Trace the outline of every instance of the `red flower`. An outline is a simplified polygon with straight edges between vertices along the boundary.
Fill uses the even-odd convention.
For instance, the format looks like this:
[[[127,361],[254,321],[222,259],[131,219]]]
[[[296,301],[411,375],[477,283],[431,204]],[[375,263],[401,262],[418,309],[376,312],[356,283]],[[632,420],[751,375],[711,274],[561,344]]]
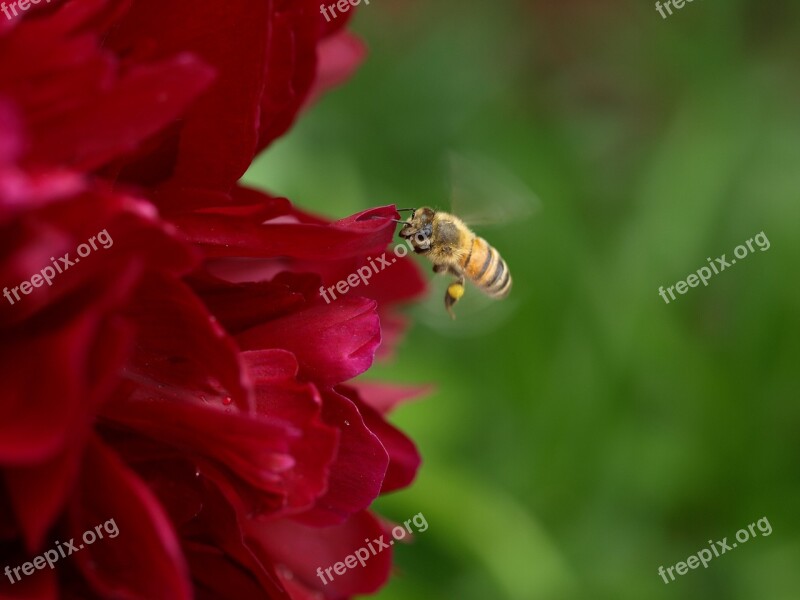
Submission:
[[[318,293],[384,251],[394,231],[392,207],[379,208],[332,223],[297,210],[287,201],[236,184],[256,153],[286,131],[312,95],[348,76],[364,53],[359,43],[326,23],[311,0],[158,3],[152,0],[57,0],[33,7],[0,26],[0,269],[0,370],[5,387],[0,407],[0,553],[0,598],[341,598],[378,589],[388,577],[390,551],[326,586],[314,575],[317,568],[341,560],[367,537],[379,537],[384,527],[367,509],[378,494],[410,485],[420,461],[413,443],[383,418],[393,403],[419,392],[345,384],[370,367],[382,339],[381,322],[400,328],[392,307],[423,292],[423,281],[412,264],[402,260],[370,286],[326,304]],[[68,544],[76,545],[75,556],[62,555],[53,568],[21,568],[29,559]],[[106,539],[89,542],[85,532],[103,533]]]

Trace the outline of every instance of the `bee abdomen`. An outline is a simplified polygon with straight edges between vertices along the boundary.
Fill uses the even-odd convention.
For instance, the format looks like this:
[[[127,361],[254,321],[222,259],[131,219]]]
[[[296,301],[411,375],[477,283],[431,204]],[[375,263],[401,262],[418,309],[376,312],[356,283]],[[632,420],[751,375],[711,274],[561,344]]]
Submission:
[[[511,289],[512,281],[509,269],[505,261],[493,247],[492,249],[497,256],[494,272],[488,280],[484,289],[486,293],[495,298],[502,298],[508,295]]]
[[[488,295],[495,298],[503,298],[509,293],[512,281],[507,264],[497,251],[482,238],[475,237],[468,254],[463,265],[463,270],[467,278]]]

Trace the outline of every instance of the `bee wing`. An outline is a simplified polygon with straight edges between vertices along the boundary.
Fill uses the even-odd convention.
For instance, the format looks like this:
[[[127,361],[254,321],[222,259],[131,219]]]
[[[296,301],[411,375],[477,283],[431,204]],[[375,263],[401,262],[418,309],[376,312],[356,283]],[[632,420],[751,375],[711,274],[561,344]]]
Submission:
[[[522,180],[498,163],[485,157],[450,152],[448,160],[451,190],[451,211],[469,225],[495,225],[526,220],[541,208],[541,200]]]
[[[443,336],[458,338],[469,338],[484,335],[497,329],[514,315],[523,301],[518,289],[507,298],[501,301],[493,300],[485,295],[470,282],[466,282],[466,294],[452,307],[457,319],[451,319],[445,310],[444,301],[445,290],[454,279],[449,275],[435,275],[426,298],[412,309],[416,321]]]

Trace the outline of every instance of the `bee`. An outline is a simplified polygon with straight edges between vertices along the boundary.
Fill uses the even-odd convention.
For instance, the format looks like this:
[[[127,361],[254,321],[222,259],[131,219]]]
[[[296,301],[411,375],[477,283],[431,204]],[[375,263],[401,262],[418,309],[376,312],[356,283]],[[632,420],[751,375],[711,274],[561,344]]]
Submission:
[[[497,250],[467,227],[463,221],[454,215],[427,207],[412,210],[412,215],[404,222],[399,234],[413,246],[415,253],[426,256],[433,264],[434,273],[452,275],[455,279],[446,289],[444,301],[446,310],[454,320],[455,315],[452,309],[455,304],[465,293],[465,280],[469,279],[473,284],[490,297],[496,299],[503,299],[509,294],[512,284],[512,280],[508,266]]]

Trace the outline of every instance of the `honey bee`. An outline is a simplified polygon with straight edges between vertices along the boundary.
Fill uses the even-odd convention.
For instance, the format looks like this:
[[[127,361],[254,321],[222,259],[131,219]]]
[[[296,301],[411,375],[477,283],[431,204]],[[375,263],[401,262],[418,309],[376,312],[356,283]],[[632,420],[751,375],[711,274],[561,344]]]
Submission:
[[[428,207],[416,209],[407,209],[413,211],[399,232],[400,237],[407,239],[414,249],[415,253],[426,256],[433,264],[433,272],[439,274],[448,273],[456,278],[446,289],[444,301],[446,309],[452,318],[456,317],[451,307],[465,294],[465,278],[469,280],[488,296],[495,299],[505,298],[510,292],[512,281],[508,266],[497,250],[467,227],[461,219],[449,213],[438,211]]]

